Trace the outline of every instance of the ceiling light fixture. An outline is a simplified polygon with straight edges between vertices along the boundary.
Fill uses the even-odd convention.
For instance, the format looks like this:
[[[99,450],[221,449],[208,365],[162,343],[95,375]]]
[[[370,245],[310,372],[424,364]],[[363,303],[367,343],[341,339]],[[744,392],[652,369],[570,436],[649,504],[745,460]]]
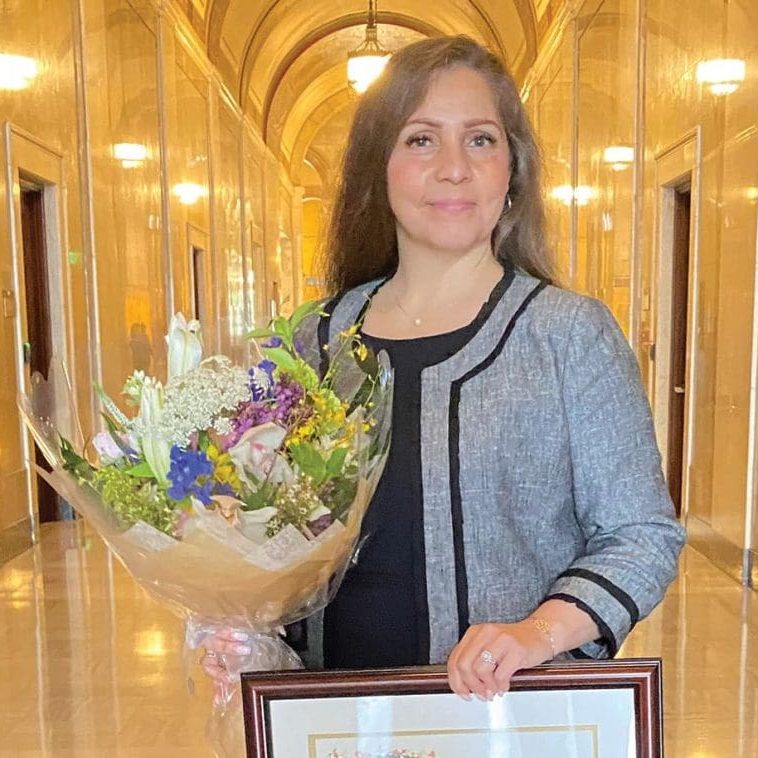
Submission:
[[[347,66],[347,76],[349,84],[356,92],[361,93],[365,92],[374,80],[380,76],[390,57],[391,53],[380,46],[377,39],[376,4],[374,0],[369,0],[368,17],[364,42],[356,49],[348,53]]]

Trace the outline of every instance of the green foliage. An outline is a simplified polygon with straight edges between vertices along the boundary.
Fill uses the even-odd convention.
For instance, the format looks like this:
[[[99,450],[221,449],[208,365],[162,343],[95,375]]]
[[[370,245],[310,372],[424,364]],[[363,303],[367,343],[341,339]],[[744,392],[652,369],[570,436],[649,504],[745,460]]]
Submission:
[[[319,388],[320,381],[316,372],[302,359],[294,356],[291,352],[281,346],[276,348],[262,348],[263,355],[277,365],[279,371],[285,373],[295,381],[302,385],[306,391],[314,391]]]
[[[313,445],[306,442],[290,445],[289,450],[293,460],[303,474],[309,477],[316,486],[320,485],[326,478],[327,465],[321,454]]]
[[[134,466],[123,469],[126,474],[133,477],[154,478],[154,474],[149,464],[145,461],[142,461]]]
[[[243,504],[242,511],[255,511],[271,505],[281,485],[266,481],[260,482],[254,479],[254,488],[248,492],[247,490],[240,495]]]
[[[79,480],[89,481],[92,478],[94,471],[93,467],[82,457],[76,452],[69,441],[63,437],[59,435],[61,455],[64,461],[63,468],[73,474]]]
[[[306,442],[290,445],[289,451],[294,462],[305,476],[309,477],[314,486],[318,487],[330,480],[342,476],[348,452],[348,447],[335,448],[326,460],[317,446]]]
[[[344,520],[353,503],[357,490],[357,471],[356,476],[332,479],[323,485],[318,491],[319,496],[323,503],[331,510],[332,514],[335,519]]]
[[[279,316],[273,319],[268,327],[253,330],[247,333],[248,339],[269,339],[273,337],[280,337],[288,353],[295,354],[294,343],[296,331],[301,324],[309,315],[321,313],[321,303],[316,301],[309,301],[298,307],[290,317]]]
[[[264,347],[261,351],[265,357],[274,362],[279,370],[287,373],[292,374],[297,370],[297,360],[289,351],[282,347]]]
[[[106,467],[95,472],[91,483],[100,494],[103,504],[114,512],[122,526],[129,527],[141,520],[167,534],[172,535],[176,525],[178,515],[165,492],[159,489],[155,483],[134,476],[123,470],[113,467]]]
[[[348,448],[344,447],[334,449],[326,464],[326,474],[328,479],[335,478],[342,475],[345,462],[348,452]]]

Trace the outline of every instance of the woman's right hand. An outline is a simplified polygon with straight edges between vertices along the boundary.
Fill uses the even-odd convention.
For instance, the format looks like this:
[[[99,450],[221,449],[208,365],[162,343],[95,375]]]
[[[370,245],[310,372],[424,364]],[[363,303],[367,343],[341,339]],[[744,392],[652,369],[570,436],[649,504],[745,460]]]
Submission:
[[[214,683],[214,701],[216,705],[225,704],[231,695],[232,687],[236,682],[243,667],[242,661],[252,653],[252,638],[246,632],[229,627],[223,627],[207,635],[203,641],[205,652],[200,662],[201,667]]]

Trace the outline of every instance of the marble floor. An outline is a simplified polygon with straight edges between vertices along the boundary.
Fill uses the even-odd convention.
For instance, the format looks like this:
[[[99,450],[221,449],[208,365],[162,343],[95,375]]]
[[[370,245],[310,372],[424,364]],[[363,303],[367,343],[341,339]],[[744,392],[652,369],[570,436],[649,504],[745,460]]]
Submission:
[[[211,756],[204,734],[211,696],[208,683],[199,677],[194,695],[189,695],[182,656],[182,623],[143,594],[117,562],[110,559],[102,543],[79,522],[44,525],[40,545],[0,565],[0,756],[48,756],[56,758]],[[663,657],[666,758],[750,758],[758,755],[758,593],[743,589],[689,547],[683,555],[679,577],[662,604],[649,619],[639,625],[620,652],[624,656]]]

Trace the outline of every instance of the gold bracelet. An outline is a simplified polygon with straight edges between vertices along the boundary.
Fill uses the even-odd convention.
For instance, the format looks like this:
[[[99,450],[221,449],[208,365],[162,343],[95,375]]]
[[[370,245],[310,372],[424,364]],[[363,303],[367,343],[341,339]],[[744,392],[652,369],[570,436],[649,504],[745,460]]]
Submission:
[[[556,657],[556,649],[553,634],[552,626],[549,622],[542,618],[536,617],[531,617],[528,619],[534,626],[534,627],[546,637],[550,645],[551,651],[551,660]]]

